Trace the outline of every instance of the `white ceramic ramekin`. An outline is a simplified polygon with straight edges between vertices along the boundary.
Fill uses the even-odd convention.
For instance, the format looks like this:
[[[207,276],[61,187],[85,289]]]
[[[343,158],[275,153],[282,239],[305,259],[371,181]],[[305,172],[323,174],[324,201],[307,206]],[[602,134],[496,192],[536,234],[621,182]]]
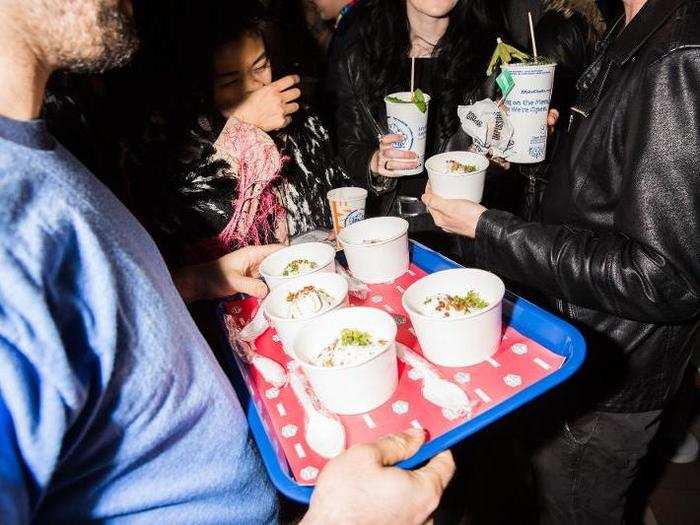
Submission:
[[[435,194],[446,199],[466,199],[477,203],[482,200],[484,188],[486,171],[489,166],[489,161],[485,156],[475,153],[460,151],[454,151],[431,156],[426,162],[426,168],[432,189]],[[467,173],[454,173],[447,171],[447,163],[450,159],[463,164],[474,165],[478,170]]]
[[[288,355],[293,356],[293,346],[298,333],[311,322],[328,312],[344,307],[349,306],[348,289],[348,282],[343,276],[333,273],[321,272],[298,277],[275,288],[264,303],[265,315],[276,330],[285,351]],[[335,299],[330,306],[318,313],[297,319],[287,318],[286,300],[289,294],[299,291],[307,286],[313,286],[323,290]]]
[[[317,319],[295,339],[294,353],[317,396],[324,406],[335,413],[347,415],[365,413],[381,405],[390,399],[398,385],[398,372],[395,342],[397,327],[393,318],[382,310],[366,307],[352,307],[337,310],[326,314]],[[344,328],[360,330],[369,332],[376,338],[383,339],[389,342],[385,350],[366,361],[358,364],[341,367],[324,367],[313,364],[311,357],[335,341]]]
[[[336,251],[334,247],[325,243],[319,242],[310,242],[289,246],[271,254],[263,260],[260,266],[260,273],[271,290],[284,283],[301,276],[290,276],[286,277],[282,275],[284,270],[289,263],[298,259],[306,259],[314,262],[318,265],[317,268],[303,275],[309,275],[324,272],[328,272],[335,273],[335,259]]]
[[[376,284],[390,282],[404,274],[409,269],[408,222],[402,218],[394,217],[379,217],[364,220],[347,227],[340,232],[338,238],[344,250],[349,268],[353,276],[368,284]]]
[[[502,333],[502,302],[505,291],[504,283],[500,278],[489,272],[477,269],[452,269],[431,274],[417,281],[407,289],[402,298],[403,306],[410,318],[424,356],[430,361],[440,366],[461,367],[477,364],[489,358],[499,349]],[[486,308],[461,317],[432,317],[423,313],[424,301],[429,297],[442,293],[461,296],[470,290],[474,290],[489,304]]]

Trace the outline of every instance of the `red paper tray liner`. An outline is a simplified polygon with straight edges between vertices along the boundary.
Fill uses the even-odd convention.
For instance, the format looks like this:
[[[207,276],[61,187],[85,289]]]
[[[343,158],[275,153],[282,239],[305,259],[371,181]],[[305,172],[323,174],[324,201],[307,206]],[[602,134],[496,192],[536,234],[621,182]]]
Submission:
[[[473,403],[471,418],[486,411],[559,369],[564,362],[564,357],[550,351],[511,328],[504,326],[504,335],[498,352],[488,360],[477,365],[459,368],[438,367],[443,378],[453,381],[463,389]],[[345,428],[348,447],[354,444],[373,441],[382,436],[412,427],[425,429],[430,439],[434,439],[464,423],[469,416],[455,419],[424,399],[421,394],[421,380],[414,380],[409,367],[399,362],[399,383],[396,391],[388,402],[367,414],[340,417]],[[304,441],[304,412],[289,385],[277,390],[268,384],[255,369],[249,369],[250,378],[269,416],[295,479],[301,484],[313,485],[316,476],[327,460],[314,453]],[[391,284],[369,285],[370,292],[364,301],[351,296],[351,303],[356,306],[369,306],[383,309],[396,317],[398,326],[397,340],[421,354],[420,348],[408,318],[401,304],[401,296],[413,282],[428,274],[412,264],[408,272]],[[269,329],[254,343],[258,352],[286,366],[290,359],[284,352],[273,329]],[[227,303],[226,312],[238,327],[245,326],[257,310],[258,301],[252,298]]]

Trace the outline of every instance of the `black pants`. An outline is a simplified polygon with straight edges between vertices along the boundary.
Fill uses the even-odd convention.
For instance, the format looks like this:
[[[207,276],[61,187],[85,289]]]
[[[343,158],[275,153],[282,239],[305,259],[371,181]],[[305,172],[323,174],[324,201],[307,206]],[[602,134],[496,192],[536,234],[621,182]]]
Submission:
[[[540,506],[540,522],[566,525],[622,523],[624,514],[627,495],[638,472],[640,461],[647,453],[649,446],[659,427],[661,410],[634,414],[599,412],[592,412],[564,424],[556,434],[537,450],[533,459],[536,483]]]

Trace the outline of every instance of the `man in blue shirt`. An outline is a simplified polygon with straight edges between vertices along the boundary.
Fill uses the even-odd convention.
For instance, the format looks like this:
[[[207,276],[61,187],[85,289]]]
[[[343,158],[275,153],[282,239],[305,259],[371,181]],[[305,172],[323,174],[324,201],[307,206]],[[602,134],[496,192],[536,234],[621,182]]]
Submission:
[[[46,131],[44,122],[38,119],[45,83],[53,70],[61,68],[97,71],[126,62],[137,45],[128,0],[3,0],[0,4],[0,523],[114,521],[137,523],[265,523],[277,520],[277,499],[250,439],[243,413],[231,387],[193,323],[182,300],[241,288],[261,296],[265,286],[252,279],[262,258],[275,247],[243,250],[214,264],[176,275],[179,292],[151,238],[116,198]],[[448,452],[435,457],[425,468],[410,473],[388,466],[414,453],[423,441],[422,433],[410,432],[352,449],[328,465],[321,474],[307,522],[423,522],[433,511],[455,467]]]

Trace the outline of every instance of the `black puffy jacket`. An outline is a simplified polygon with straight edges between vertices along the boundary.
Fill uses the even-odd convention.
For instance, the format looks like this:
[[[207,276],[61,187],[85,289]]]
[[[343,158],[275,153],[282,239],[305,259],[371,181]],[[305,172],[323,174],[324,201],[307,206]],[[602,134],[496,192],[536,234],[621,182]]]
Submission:
[[[600,47],[600,54],[579,81],[580,97],[572,116],[567,144],[553,162],[551,180],[544,197],[541,223],[529,223],[503,211],[489,210],[483,214],[476,228],[476,246],[480,265],[548,295],[553,308],[583,329],[589,346],[589,359],[577,385],[570,395],[612,411],[635,412],[661,408],[675,389],[690,355],[690,344],[700,316],[700,62],[700,0],[650,0],[626,28],[620,20]]]

